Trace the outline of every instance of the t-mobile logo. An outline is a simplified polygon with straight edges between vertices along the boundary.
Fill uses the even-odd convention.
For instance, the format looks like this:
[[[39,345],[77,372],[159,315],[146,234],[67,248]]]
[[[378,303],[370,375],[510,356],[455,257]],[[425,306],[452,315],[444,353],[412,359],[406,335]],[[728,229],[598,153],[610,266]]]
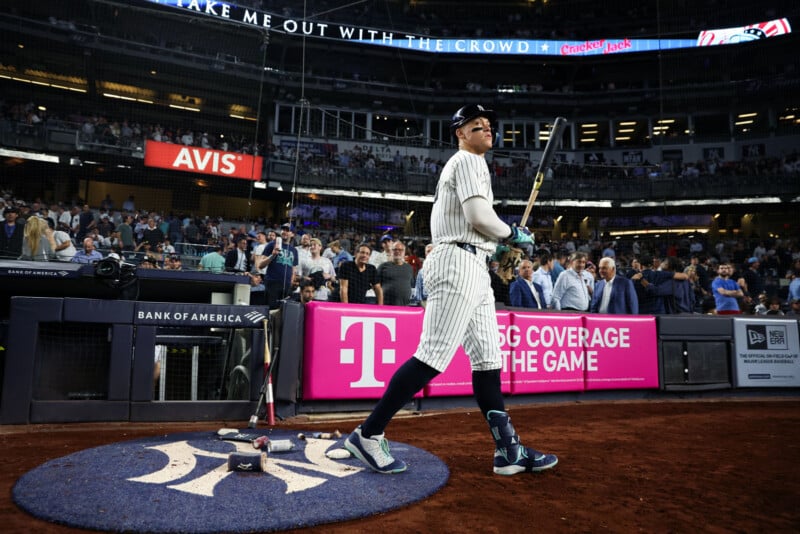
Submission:
[[[375,376],[376,356],[375,342],[379,325],[388,331],[391,343],[396,341],[396,318],[356,317],[345,317],[341,318],[340,340],[345,341],[349,329],[354,325],[362,325],[361,352],[361,376],[357,381],[350,384],[351,387],[360,388],[383,387],[385,383],[377,380]],[[340,364],[355,364],[355,348],[342,348],[340,352]],[[380,355],[382,364],[394,364],[396,355],[394,348],[383,348]]]

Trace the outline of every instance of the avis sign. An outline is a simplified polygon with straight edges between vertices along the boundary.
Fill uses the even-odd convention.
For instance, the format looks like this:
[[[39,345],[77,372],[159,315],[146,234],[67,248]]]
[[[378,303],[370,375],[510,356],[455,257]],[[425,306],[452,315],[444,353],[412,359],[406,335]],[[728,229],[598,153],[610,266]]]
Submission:
[[[152,141],[147,141],[145,147],[145,166],[210,175],[258,181],[262,174],[263,161],[262,157],[182,145]]]

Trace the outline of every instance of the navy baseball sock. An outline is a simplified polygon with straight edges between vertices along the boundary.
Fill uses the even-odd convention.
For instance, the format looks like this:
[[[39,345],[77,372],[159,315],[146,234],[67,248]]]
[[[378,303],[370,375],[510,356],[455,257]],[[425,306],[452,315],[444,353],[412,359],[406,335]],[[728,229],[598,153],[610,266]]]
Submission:
[[[488,412],[493,410],[505,412],[504,400],[501,392],[500,369],[495,370],[481,371],[473,371],[472,375],[473,391],[479,407],[485,419]]]
[[[370,437],[382,433],[392,418],[403,406],[409,402],[418,391],[439,374],[437,370],[422,362],[413,356],[399,368],[392,377],[384,394],[372,412],[361,426],[361,432],[364,437]]]

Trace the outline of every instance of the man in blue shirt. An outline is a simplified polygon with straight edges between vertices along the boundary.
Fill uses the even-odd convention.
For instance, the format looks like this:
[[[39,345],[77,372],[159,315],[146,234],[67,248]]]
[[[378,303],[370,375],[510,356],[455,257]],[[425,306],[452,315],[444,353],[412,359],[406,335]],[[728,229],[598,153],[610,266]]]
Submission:
[[[715,301],[717,314],[722,315],[741,314],[741,310],[737,299],[743,297],[743,292],[735,280],[730,279],[733,269],[732,265],[728,263],[721,263],[718,268],[718,276],[712,281],[712,291]]]
[[[75,253],[70,262],[88,264],[94,263],[104,258],[95,248],[93,239],[90,236],[83,239],[83,248]]]

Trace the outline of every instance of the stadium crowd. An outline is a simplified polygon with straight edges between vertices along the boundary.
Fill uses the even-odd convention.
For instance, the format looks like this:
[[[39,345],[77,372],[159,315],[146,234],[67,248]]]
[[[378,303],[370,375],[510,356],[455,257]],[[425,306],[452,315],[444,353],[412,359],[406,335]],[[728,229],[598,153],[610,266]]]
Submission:
[[[46,203],[39,198],[29,201],[17,199],[7,190],[0,199],[0,259],[92,263],[108,256],[146,269],[202,270],[250,277],[254,292],[263,291],[265,300],[269,294],[270,273],[279,267],[280,287],[269,303],[300,293],[301,285],[313,285],[313,299],[407,305],[424,303],[424,278],[421,269],[430,245],[424,236],[406,236],[396,231],[361,231],[334,225],[320,230],[318,227],[304,227],[297,221],[224,221],[222,218],[157,212],[137,208],[133,196],[119,205],[108,195],[95,209],[84,203]],[[614,310],[614,304],[600,301],[593,293],[615,283],[615,288],[629,285],[616,275],[632,282],[635,307],[624,307],[626,313],[791,313],[800,304],[800,240],[795,236],[763,239],[732,236],[710,242],[703,233],[689,237],[613,239],[607,235],[596,235],[592,240],[566,238],[560,242],[537,234],[536,246],[525,250],[501,247],[489,261],[496,301],[509,306],[537,307],[542,309]],[[520,299],[520,288],[513,287],[525,281],[534,300]],[[713,284],[722,277],[732,294],[722,295]],[[570,284],[564,273],[583,281],[583,285]],[[720,301],[721,295],[734,300]]]

